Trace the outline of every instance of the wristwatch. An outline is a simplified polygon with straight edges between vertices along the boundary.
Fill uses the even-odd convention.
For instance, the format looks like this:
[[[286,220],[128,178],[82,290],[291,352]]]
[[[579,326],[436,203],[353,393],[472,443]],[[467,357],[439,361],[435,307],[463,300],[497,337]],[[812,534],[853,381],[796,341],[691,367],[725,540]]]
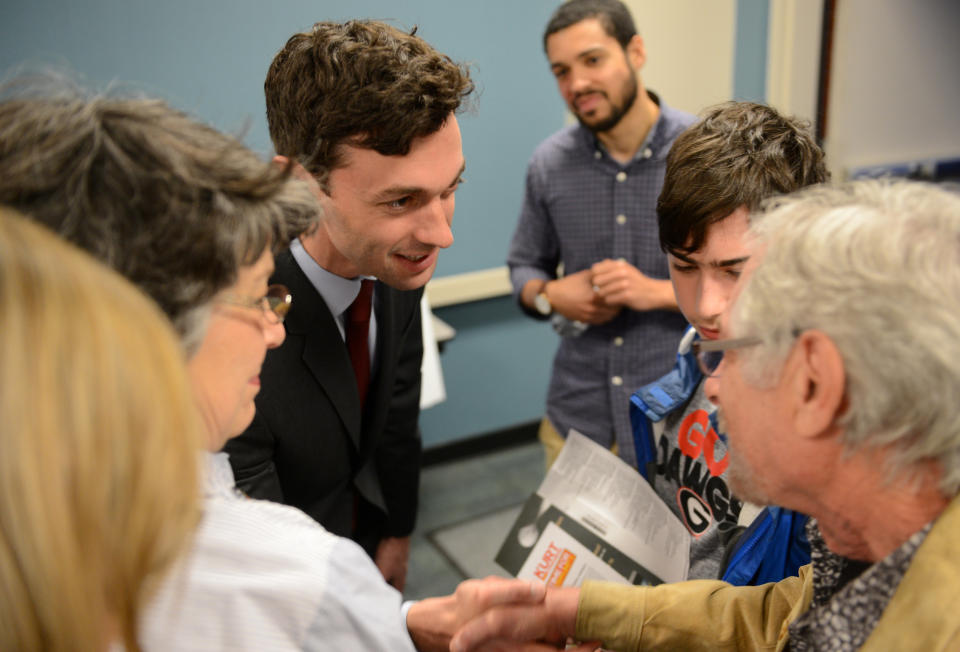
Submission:
[[[538,313],[545,316],[549,316],[553,313],[553,308],[545,292],[546,282],[534,299],[534,307]]]

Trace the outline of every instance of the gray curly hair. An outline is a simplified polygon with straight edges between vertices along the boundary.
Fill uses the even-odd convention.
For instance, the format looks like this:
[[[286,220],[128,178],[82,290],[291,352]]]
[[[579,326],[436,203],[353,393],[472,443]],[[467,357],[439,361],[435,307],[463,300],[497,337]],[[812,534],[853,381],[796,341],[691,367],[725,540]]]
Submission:
[[[109,265],[146,291],[173,321],[190,355],[202,339],[210,300],[220,291],[234,282],[239,266],[254,263],[268,246],[285,247],[291,238],[312,228],[320,209],[306,185],[292,179],[289,171],[264,161],[238,141],[198,122],[160,100],[88,94],[62,77],[40,75],[15,79],[0,89],[0,201],[39,221]]]
[[[905,181],[860,181],[838,186],[815,187],[775,200],[754,222],[751,231],[763,247],[762,262],[750,278],[731,312],[731,328],[736,337],[748,334],[763,336],[766,346],[742,353],[744,375],[752,384],[763,384],[775,376],[792,347],[796,330],[817,329],[829,335],[844,359],[848,406],[839,423],[845,428],[844,444],[849,450],[871,447],[892,447],[891,474],[909,469],[920,460],[938,460],[944,470],[940,488],[949,496],[960,491],[960,413],[954,407],[960,392],[960,194],[931,184]]]

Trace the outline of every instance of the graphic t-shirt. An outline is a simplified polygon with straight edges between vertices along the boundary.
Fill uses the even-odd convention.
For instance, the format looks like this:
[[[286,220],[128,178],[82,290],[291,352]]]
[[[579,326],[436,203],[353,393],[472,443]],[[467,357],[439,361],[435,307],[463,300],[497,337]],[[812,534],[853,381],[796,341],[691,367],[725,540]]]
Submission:
[[[702,380],[687,403],[664,419],[662,431],[657,441],[657,459],[656,472],[652,480],[653,487],[686,526],[691,535],[689,579],[718,579],[726,538],[737,525],[743,503],[732,495],[726,479],[726,472],[729,462],[726,444],[717,433],[709,417],[717,408],[705,398]]]

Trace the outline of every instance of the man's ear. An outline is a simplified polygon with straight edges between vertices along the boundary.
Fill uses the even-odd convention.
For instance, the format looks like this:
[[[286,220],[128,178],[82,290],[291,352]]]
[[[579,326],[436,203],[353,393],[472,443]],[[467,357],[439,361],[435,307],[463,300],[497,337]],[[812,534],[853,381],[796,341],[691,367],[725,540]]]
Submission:
[[[803,332],[798,336],[793,355],[797,356],[791,387],[795,400],[794,420],[797,434],[808,437],[818,437],[833,433],[832,426],[843,413],[846,405],[845,384],[845,370],[842,356],[833,341],[822,331],[812,330]]]
[[[290,159],[289,157],[281,155],[274,155],[271,162],[280,167],[291,166],[291,173],[293,177],[306,183],[315,196],[322,199],[325,195],[316,178],[305,169],[298,161]]]
[[[646,59],[646,54],[644,41],[639,34],[635,34],[628,43],[625,49],[628,59],[635,70],[640,70],[645,63]]]

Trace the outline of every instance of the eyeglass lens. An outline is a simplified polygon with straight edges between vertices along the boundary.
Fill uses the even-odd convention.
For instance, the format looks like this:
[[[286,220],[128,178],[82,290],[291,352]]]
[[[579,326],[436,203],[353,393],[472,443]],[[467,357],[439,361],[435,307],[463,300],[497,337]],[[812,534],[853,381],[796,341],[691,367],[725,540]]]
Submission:
[[[700,351],[697,357],[701,370],[707,375],[713,375],[716,371],[723,359],[724,355],[724,351]]]
[[[266,306],[269,310],[265,311],[268,317],[278,323],[283,321],[289,311],[292,304],[292,296],[284,285],[270,285],[264,299]]]

